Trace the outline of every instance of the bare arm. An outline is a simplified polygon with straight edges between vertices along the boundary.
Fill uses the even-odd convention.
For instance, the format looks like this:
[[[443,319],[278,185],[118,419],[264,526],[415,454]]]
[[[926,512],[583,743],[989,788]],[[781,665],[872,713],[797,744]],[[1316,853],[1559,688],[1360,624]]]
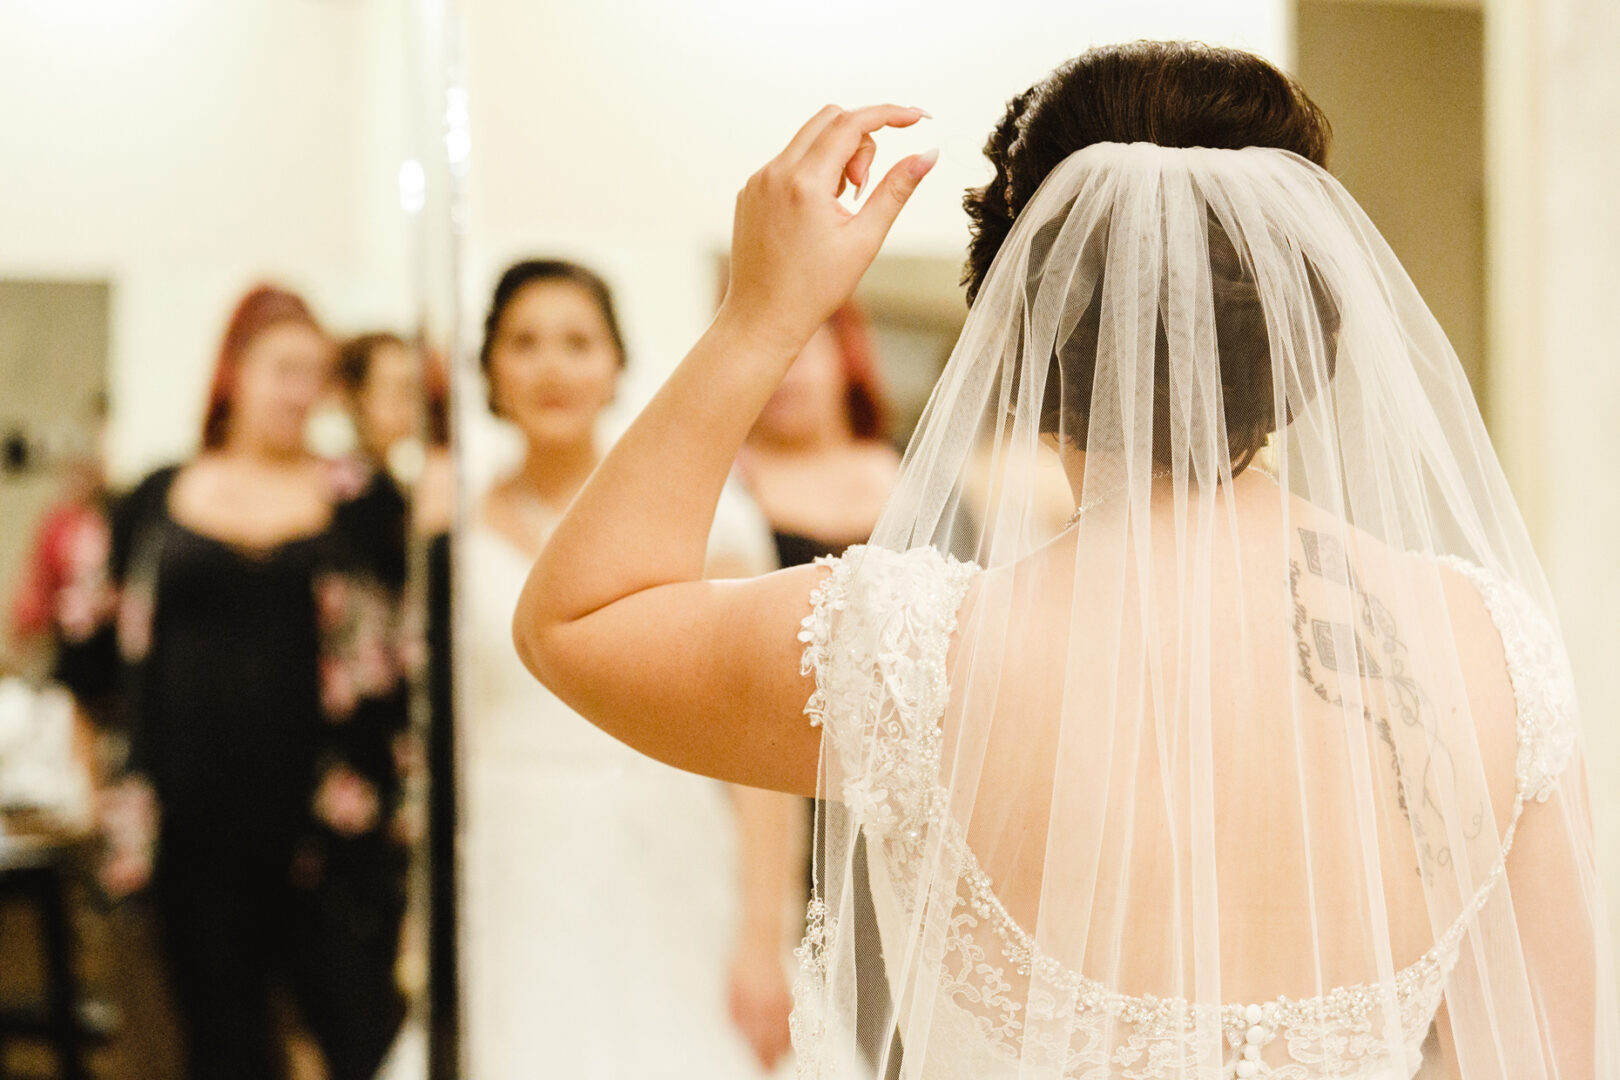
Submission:
[[[731,792],[738,819],[742,898],[738,948],[765,950],[779,957],[788,940],[785,915],[796,908],[802,916],[807,857],[805,801],[797,797],[748,787],[734,787]]]
[[[1601,904],[1594,904],[1598,889],[1582,769],[1567,771],[1558,791],[1545,803],[1528,802],[1520,820],[1515,843],[1507,861],[1508,879],[1528,976],[1541,1028],[1548,1075],[1564,1080],[1595,1080],[1599,944],[1607,939],[1596,922],[1604,916]]]
[[[763,1068],[771,1070],[789,1049],[788,1020],[793,1003],[784,962],[788,937],[788,914],[795,908],[802,913],[806,863],[804,800],[789,795],[736,786],[731,790],[738,821],[741,916],[730,972],[730,1010],[733,1019],[749,1041]]]
[[[1601,907],[1593,904],[1597,889],[1584,787],[1578,770],[1571,770],[1560,789],[1545,803],[1530,802],[1525,806],[1507,862],[1507,877],[1524,964],[1522,977],[1504,962],[1502,984],[1483,988],[1487,995],[1513,1011],[1519,1003],[1512,1000],[1515,980],[1527,978],[1538,1027],[1545,1075],[1560,1080],[1595,1080],[1597,1059],[1597,1002],[1600,929]],[[1504,1052],[1490,1017],[1470,1016],[1459,1023],[1445,1004],[1435,1018],[1440,1052],[1439,1077],[1462,1077],[1464,1064],[1489,1070]],[[1522,1055],[1524,1048],[1514,1044],[1508,1052]],[[1587,816],[1582,820],[1569,820],[1571,814]]]
[[[924,114],[914,109],[876,106],[851,112],[828,107],[811,119],[779,156],[753,176],[737,199],[730,288],[717,318],[581,491],[532,571],[515,612],[514,644],[530,670],[580,713],[625,743],[670,764],[738,783],[800,793],[813,793],[820,736],[800,715],[810,686],[798,673],[798,630],[818,570],[800,567],[745,582],[702,582],[705,548],[716,504],[732,461],[759,412],[805,342],[854,289],[904,203],[933,162],[932,155],[902,159],[855,214],[836,201],[846,177],[860,182],[870,161],[871,133],[883,127],[912,125]]]

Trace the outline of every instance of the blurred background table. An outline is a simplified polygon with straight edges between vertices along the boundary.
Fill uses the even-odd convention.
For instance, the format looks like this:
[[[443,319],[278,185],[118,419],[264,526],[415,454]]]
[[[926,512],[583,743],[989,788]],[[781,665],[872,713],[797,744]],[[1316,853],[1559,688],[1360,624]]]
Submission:
[[[0,1080],[42,1075],[78,1080],[92,1077],[88,1058],[93,1049],[108,1044],[118,1027],[115,1008],[86,994],[77,911],[82,901],[79,887],[92,845],[83,835],[59,827],[42,814],[23,812],[0,812],[0,953],[9,959],[0,971]]]

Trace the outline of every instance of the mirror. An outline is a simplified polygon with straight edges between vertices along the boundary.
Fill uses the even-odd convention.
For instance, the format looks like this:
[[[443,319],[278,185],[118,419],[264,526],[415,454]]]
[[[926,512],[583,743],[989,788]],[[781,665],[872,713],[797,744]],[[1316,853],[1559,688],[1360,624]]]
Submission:
[[[0,223],[0,584],[8,614],[0,684],[0,1075],[343,1078],[457,1076],[453,978],[440,992],[433,979],[454,968],[453,935],[433,905],[454,870],[440,818],[451,770],[437,731],[448,592],[442,570],[453,509],[446,364],[453,328],[448,6],[371,0],[264,0],[221,6],[163,0],[134,7],[107,3],[8,5],[0,17],[0,90],[23,109],[0,157],[11,178]]]
[[[1010,13],[947,3],[922,14],[903,5],[835,2],[810,7],[711,0],[693,4],[538,5],[496,1],[464,9],[471,141],[460,360],[455,369],[458,434],[466,486],[457,593],[458,736],[462,737],[464,1020],[470,1075],[497,1080],[526,1076],[537,1056],[556,1076],[770,1076],[792,1068],[787,1049],[791,951],[803,934],[811,842],[804,802],[678,774],[622,748],[570,712],[523,670],[511,648],[512,610],[533,556],[602,450],[663,380],[712,317],[722,292],[735,192],[823,103],[918,102],[936,119],[879,137],[875,176],[906,154],[941,145],[940,164],[911,201],[856,298],[806,350],[739,457],[710,541],[711,576],[751,575],[864,540],[889,490],[902,448],[967,314],[958,282],[967,236],[960,193],[988,175],[979,149],[1008,96],[1091,43],[1148,36],[1205,36],[1279,55],[1287,40],[1281,4],[1018,5]],[[1059,473],[1057,522],[1074,509]],[[857,979],[882,978],[872,964]]]

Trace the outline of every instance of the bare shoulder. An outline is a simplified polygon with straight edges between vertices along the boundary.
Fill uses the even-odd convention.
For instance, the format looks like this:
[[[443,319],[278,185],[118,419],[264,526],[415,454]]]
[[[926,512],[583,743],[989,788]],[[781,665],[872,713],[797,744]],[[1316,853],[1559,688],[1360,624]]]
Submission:
[[[480,498],[473,512],[473,518],[478,526],[495,534],[516,551],[533,558],[538,556],[544,545],[548,528],[556,523],[547,516],[544,521],[537,516],[534,502],[521,494],[514,482],[509,479],[497,482]]]
[[[889,443],[875,440],[863,440],[853,444],[850,449],[851,460],[868,478],[891,485],[900,470],[901,456]]]
[[[1393,571],[1380,588],[1388,596],[1393,589],[1400,606],[1402,615],[1419,623],[1404,632],[1413,644],[1426,640],[1441,643],[1438,652],[1431,646],[1424,666],[1433,671],[1436,683],[1424,689],[1440,704],[1450,703],[1435,718],[1438,736],[1448,745],[1476,752],[1500,834],[1510,823],[1517,784],[1518,712],[1503,639],[1489,605],[1474,578],[1450,560],[1419,553],[1402,553],[1386,559]],[[1456,672],[1461,695],[1448,693],[1444,677],[1448,669]],[[1420,599],[1425,593],[1434,597],[1432,604]]]
[[[496,483],[476,502],[471,515],[477,525],[502,531],[511,525],[516,515],[512,496],[504,483]]]
[[[1500,830],[1506,826],[1514,803],[1517,714],[1503,643],[1488,604],[1472,577],[1456,561],[1425,552],[1400,550],[1375,536],[1304,504],[1296,504],[1288,555],[1295,569],[1295,600],[1350,616],[1357,639],[1376,663],[1382,690],[1424,719],[1420,728],[1434,744],[1478,762]],[[1411,753],[1428,755],[1428,747],[1412,747]]]
[[[228,491],[236,477],[231,462],[215,454],[205,454],[184,464],[176,471],[171,488],[171,498],[177,505],[196,500],[212,501],[214,497]]]

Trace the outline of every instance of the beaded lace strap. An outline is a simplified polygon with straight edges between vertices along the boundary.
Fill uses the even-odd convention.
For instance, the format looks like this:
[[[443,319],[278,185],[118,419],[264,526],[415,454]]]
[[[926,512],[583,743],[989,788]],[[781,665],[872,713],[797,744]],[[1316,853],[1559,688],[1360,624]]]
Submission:
[[[805,711],[813,726],[820,726],[842,774],[840,797],[869,838],[893,837],[914,848],[935,812],[931,799],[938,786],[940,723],[949,689],[944,666],[962,597],[977,567],[923,547],[902,554],[858,544],[839,556],[816,560],[831,570],[811,594],[811,609],[798,636],[805,646],[800,671],[815,678]],[[808,903],[806,936],[796,951],[800,969],[794,985],[795,1006],[790,1023],[799,1077],[823,1076],[828,1036],[826,950],[837,933],[835,917],[818,895]]]
[[[1482,597],[1501,638],[1516,705],[1518,745],[1516,762],[1517,800],[1514,817],[1525,800],[1547,801],[1575,752],[1577,733],[1577,707],[1569,661],[1554,626],[1519,585],[1503,576],[1459,557],[1446,555],[1439,560],[1468,579]]]
[[[850,548],[842,557],[817,560],[832,569],[812,595],[812,608],[798,637],[806,644],[800,669],[816,680],[805,710],[812,724],[825,728],[842,773],[841,798],[872,840],[909,832],[915,840],[933,815],[931,809],[938,783],[940,723],[950,691],[945,665],[960,603],[978,567],[926,547],[900,553],[863,545]]]

